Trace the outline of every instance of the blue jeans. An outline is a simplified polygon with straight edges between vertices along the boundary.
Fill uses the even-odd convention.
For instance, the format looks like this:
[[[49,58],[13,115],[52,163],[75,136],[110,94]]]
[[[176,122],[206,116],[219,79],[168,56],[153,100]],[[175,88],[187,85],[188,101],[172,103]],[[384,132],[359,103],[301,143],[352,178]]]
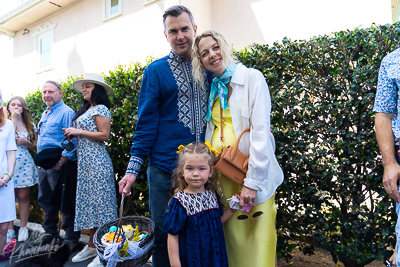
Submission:
[[[167,246],[167,234],[165,231],[163,226],[165,210],[171,197],[170,193],[171,185],[171,173],[162,170],[158,168],[153,166],[149,166],[147,170],[148,179],[149,187],[149,198],[150,210],[153,220],[155,224],[155,239],[153,252],[152,259],[153,267],[170,267]]]

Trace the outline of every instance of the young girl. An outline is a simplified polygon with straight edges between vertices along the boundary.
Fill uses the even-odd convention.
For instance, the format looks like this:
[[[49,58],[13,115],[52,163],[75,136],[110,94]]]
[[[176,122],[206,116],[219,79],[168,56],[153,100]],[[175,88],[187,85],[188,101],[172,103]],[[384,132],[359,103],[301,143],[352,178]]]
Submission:
[[[18,234],[18,242],[26,241],[28,237],[27,224],[29,213],[30,204],[29,201],[29,195],[30,187],[38,183],[38,172],[28,149],[32,150],[36,150],[36,141],[37,139],[36,130],[26,102],[22,97],[15,96],[11,98],[7,105],[8,117],[13,123],[17,134],[16,138],[17,148],[17,154],[15,168],[14,181],[15,195],[18,200],[21,224],[21,227]],[[8,240],[14,238],[13,222],[10,222],[8,227],[7,238]]]
[[[172,198],[166,210],[164,222],[164,227],[168,235],[168,250],[171,267],[182,266],[219,266],[228,266],[228,261],[222,224],[230,218],[235,212],[228,207],[224,210],[217,192],[220,192],[218,179],[214,170],[215,155],[209,147],[201,142],[183,147],[179,153],[178,166],[174,171],[173,180],[177,192]]]

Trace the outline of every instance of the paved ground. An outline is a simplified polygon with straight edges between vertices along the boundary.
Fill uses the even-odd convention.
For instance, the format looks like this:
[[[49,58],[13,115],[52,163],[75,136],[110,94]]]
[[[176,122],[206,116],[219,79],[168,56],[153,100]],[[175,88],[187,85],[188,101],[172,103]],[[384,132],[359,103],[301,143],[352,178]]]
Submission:
[[[68,262],[63,266],[72,267],[85,267],[93,260],[91,259],[78,263],[72,263],[71,258],[77,253],[87,244],[88,240],[88,236],[82,236],[79,243],[72,253]],[[10,263],[16,261],[21,258],[18,257],[18,253],[24,253],[25,255],[30,252],[27,247],[25,242],[18,242],[16,252],[13,258],[11,259],[0,261],[0,267],[5,267],[10,266]],[[44,232],[40,225],[28,223],[28,227],[30,236],[30,238],[36,238]],[[17,235],[19,226],[19,221],[15,221],[15,229]],[[147,267],[153,266],[149,263],[143,266]],[[61,231],[60,235],[63,237],[65,232]]]

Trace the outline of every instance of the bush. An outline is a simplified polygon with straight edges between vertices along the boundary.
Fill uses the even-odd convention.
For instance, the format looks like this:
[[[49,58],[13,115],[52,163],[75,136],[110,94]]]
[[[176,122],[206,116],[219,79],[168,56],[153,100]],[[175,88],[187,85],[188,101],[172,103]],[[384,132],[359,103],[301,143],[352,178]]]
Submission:
[[[290,240],[299,240],[301,250],[305,253],[312,253],[315,245],[329,250],[335,263],[339,260],[346,266],[363,266],[378,258],[389,257],[392,253],[387,249],[395,244],[395,214],[392,203],[382,188],[381,179],[383,170],[373,129],[374,115],[372,111],[380,62],[384,56],[398,47],[399,33],[399,23],[389,26],[373,26],[367,29],[334,33],[330,36],[319,36],[307,41],[295,41],[285,38],[282,44],[266,45],[256,45],[237,53],[238,58],[246,65],[260,70],[264,75],[270,88],[273,105],[272,122],[276,139],[276,154],[285,174],[285,180],[276,193],[278,242],[277,257],[290,257],[289,253],[296,247]],[[145,66],[134,64],[129,67],[118,66],[115,71],[110,71],[106,80],[114,89],[114,94],[111,98],[112,134],[108,146],[117,180],[123,176],[127,165],[135,127],[135,120],[140,84]],[[133,203],[124,213],[137,213],[148,216],[148,190],[144,165],[134,186],[136,191],[126,203]],[[63,100],[76,111],[81,104],[81,96],[73,90],[71,84],[75,78],[70,77],[67,82],[62,84],[64,92]],[[45,107],[42,103],[39,91],[28,96],[27,100],[37,123]]]
[[[398,48],[400,36],[399,31],[399,24],[394,24],[350,31],[337,32],[329,36],[319,36],[307,41],[295,41],[285,38],[282,44],[266,45],[253,45],[248,49],[238,53],[238,58],[246,65],[260,70],[264,74],[270,89],[273,103],[272,121],[277,148],[276,154],[285,174],[285,181],[276,194],[278,243],[278,256],[286,256],[296,245],[289,245],[288,240],[293,239],[302,241],[300,247],[305,253],[312,253],[314,244],[329,250],[335,263],[339,260],[346,266],[363,266],[378,258],[388,257],[392,254],[386,248],[395,244],[395,213],[392,203],[382,187],[382,177],[383,171],[374,132],[374,113],[372,112],[379,68],[384,56]]]
[[[137,105],[143,71],[145,67],[138,63],[135,63],[128,67],[124,66],[119,66],[113,71],[109,71],[109,76],[105,77],[106,81],[113,89],[114,94],[110,98],[111,106],[110,111],[112,116],[111,135],[110,139],[107,145],[110,156],[112,160],[116,181],[116,188],[118,192],[118,185],[117,181],[124,176],[129,159],[135,127],[135,116],[137,112]],[[145,216],[150,216],[148,209],[148,189],[147,178],[145,174],[147,163],[142,165],[142,168],[133,187],[132,193],[125,202],[124,215],[132,215],[139,214]],[[82,95],[76,92],[72,85],[73,81],[83,78],[83,76],[78,77],[68,77],[67,82],[61,83],[63,92],[62,100],[75,111],[79,109],[82,105]],[[26,99],[32,115],[36,124],[39,122],[42,114],[46,107],[41,98],[41,93],[39,87],[36,92],[28,95]],[[31,201],[35,212],[30,216],[33,221],[39,222],[40,218],[35,214],[40,211],[40,207],[35,198],[38,195],[34,195]],[[118,204],[121,195],[117,193]]]

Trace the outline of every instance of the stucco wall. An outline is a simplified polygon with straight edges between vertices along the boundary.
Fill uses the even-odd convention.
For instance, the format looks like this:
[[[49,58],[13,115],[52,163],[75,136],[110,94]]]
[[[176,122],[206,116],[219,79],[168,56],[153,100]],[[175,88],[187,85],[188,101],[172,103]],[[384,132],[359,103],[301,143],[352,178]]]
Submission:
[[[22,29],[15,35],[14,58],[14,66],[17,71],[24,73],[24,80],[18,84],[18,89],[31,92],[47,79],[64,80],[69,76],[82,75],[89,72],[105,73],[115,68],[118,64],[127,65],[135,61],[144,62],[149,56],[160,57],[168,53],[170,47],[163,34],[162,15],[165,9],[174,4],[181,4],[187,6],[193,13],[198,29],[198,33],[211,29],[218,30],[227,37],[228,41],[234,45],[235,49],[241,49],[254,42],[263,43],[262,35],[257,25],[251,6],[256,0],[165,0],[160,0],[146,6],[143,5],[143,0],[122,0],[122,15],[103,22],[103,0],[82,0],[27,27],[31,33],[22,36]],[[34,34],[39,26],[44,27],[49,22],[56,25],[54,32],[53,61],[53,68],[43,72],[37,72],[36,63]]]
[[[84,0],[76,4],[26,27],[30,30],[30,34],[22,35],[22,31],[18,31],[15,37],[14,54],[14,68],[19,72],[24,73],[25,78],[17,87],[22,88],[31,88],[25,90],[32,91],[48,79],[65,80],[67,76],[81,75],[90,72],[105,73],[115,68],[118,64],[127,65],[135,61],[145,62],[149,56],[159,57],[167,54],[170,48],[163,35],[162,18],[165,3],[172,3],[168,1],[158,1],[145,7],[142,1],[122,0],[123,11],[122,15],[104,22],[102,15],[103,9],[102,0]],[[39,26],[44,27],[48,21],[56,25],[54,32],[53,61],[53,69],[38,73],[36,66],[34,33]]]

